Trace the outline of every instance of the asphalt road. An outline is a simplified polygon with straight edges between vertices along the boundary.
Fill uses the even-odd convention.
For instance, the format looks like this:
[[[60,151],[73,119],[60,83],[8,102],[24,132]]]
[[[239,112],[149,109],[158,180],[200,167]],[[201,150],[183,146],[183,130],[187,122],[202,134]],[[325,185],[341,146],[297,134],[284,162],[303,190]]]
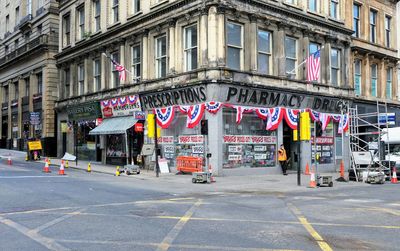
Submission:
[[[261,190],[253,192],[233,192],[184,193],[184,183],[179,193],[165,185],[160,185],[150,181],[100,174],[68,169],[66,176],[60,176],[55,172],[48,174],[41,172],[42,166],[34,163],[19,162],[9,166],[2,162],[0,166],[0,250],[179,250],[235,250],[239,251],[270,250],[400,250],[400,184],[376,185],[335,190],[321,188],[311,193],[295,191],[283,193]],[[194,187],[202,184],[189,184]]]

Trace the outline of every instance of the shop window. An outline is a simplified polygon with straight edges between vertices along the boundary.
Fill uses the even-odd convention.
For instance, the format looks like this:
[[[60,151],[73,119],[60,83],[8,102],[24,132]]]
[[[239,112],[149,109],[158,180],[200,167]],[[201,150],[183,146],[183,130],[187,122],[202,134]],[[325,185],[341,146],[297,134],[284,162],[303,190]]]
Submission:
[[[325,131],[324,130],[321,136],[316,138],[316,142],[314,145],[314,137],[312,137],[311,142],[312,163],[316,162],[315,161],[315,153],[319,155],[320,159],[319,160],[319,164],[330,164],[334,163],[334,127],[332,122],[330,122],[327,127]],[[315,130],[314,123],[311,123],[311,135],[315,135]]]
[[[200,124],[194,128],[187,128],[186,124],[187,122],[187,116],[176,111],[174,120],[168,129],[162,130],[161,135],[158,142],[161,147],[162,156],[168,160],[170,167],[175,166],[175,161],[176,157],[181,156],[204,157],[204,137],[200,131]]]
[[[81,160],[96,160],[96,136],[92,135],[89,135],[89,132],[96,127],[95,122],[96,121],[89,120],[85,121],[82,121],[78,122],[77,132],[76,136],[77,142],[78,158]]]
[[[236,112],[234,111],[224,109],[223,114],[223,130],[224,130],[222,142],[223,142],[223,168],[242,168],[265,167],[275,166],[276,162],[277,140],[276,131],[267,131],[265,128],[267,123],[254,114],[244,114],[240,124],[236,124]]]
[[[111,160],[114,158],[119,158],[119,159],[127,156],[126,153],[125,136],[122,134],[116,134],[112,135],[107,135],[107,146],[106,157]]]

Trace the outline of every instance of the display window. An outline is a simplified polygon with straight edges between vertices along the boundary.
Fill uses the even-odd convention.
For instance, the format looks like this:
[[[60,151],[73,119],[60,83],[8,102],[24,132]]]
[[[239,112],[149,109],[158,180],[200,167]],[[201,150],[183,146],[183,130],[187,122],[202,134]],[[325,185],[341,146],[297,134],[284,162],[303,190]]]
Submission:
[[[124,134],[110,134],[112,135],[107,135],[107,144],[106,157],[109,158],[122,158],[127,156],[126,153],[126,145],[125,138],[126,138]]]
[[[205,138],[200,132],[200,124],[193,128],[187,128],[187,115],[177,111],[175,114],[175,118],[171,125],[166,129],[161,130],[161,135],[158,139],[158,142],[160,145],[162,156],[168,160],[170,166],[175,166],[175,159],[179,156],[183,156],[204,157],[204,148]]]
[[[96,136],[92,135],[89,135],[89,132],[96,127],[95,121],[93,120],[84,120],[86,121],[82,121],[78,122],[77,133],[76,137],[77,141],[77,145],[78,155],[79,159],[84,160],[96,160]]]
[[[276,162],[277,140],[276,131],[266,131],[266,122],[262,120],[255,114],[244,114],[240,124],[236,124],[236,112],[229,109],[223,109],[223,130],[224,132],[222,141],[223,145],[223,168],[242,168],[265,167],[275,166]]]
[[[327,127],[325,131],[323,131],[322,136],[316,138],[316,142],[314,145],[314,137],[311,138],[311,145],[312,159],[312,163],[316,162],[315,161],[315,153],[317,153],[320,157],[319,164],[332,164],[334,161],[334,126],[332,122],[330,122]],[[314,132],[314,123],[311,123],[311,135],[315,135]]]

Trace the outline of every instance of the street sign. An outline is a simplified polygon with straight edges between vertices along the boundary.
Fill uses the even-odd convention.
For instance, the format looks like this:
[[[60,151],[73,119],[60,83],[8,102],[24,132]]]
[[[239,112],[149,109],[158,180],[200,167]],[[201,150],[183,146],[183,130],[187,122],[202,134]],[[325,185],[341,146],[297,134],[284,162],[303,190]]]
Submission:
[[[30,124],[33,125],[39,125],[40,123],[40,112],[31,112],[30,115]]]
[[[386,121],[388,125],[395,125],[396,119],[395,113],[380,113],[379,116],[379,123],[383,124],[384,126],[386,123]]]

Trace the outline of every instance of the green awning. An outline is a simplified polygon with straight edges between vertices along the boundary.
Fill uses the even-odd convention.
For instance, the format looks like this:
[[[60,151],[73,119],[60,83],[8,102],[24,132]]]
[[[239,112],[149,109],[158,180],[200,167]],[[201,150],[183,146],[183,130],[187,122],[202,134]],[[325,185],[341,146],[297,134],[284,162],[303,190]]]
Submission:
[[[96,135],[115,134],[123,134],[127,131],[126,130],[130,128],[136,124],[137,120],[134,119],[133,116],[129,116],[125,117],[118,117],[106,119],[104,119],[102,123],[98,126],[89,132],[89,135]]]

